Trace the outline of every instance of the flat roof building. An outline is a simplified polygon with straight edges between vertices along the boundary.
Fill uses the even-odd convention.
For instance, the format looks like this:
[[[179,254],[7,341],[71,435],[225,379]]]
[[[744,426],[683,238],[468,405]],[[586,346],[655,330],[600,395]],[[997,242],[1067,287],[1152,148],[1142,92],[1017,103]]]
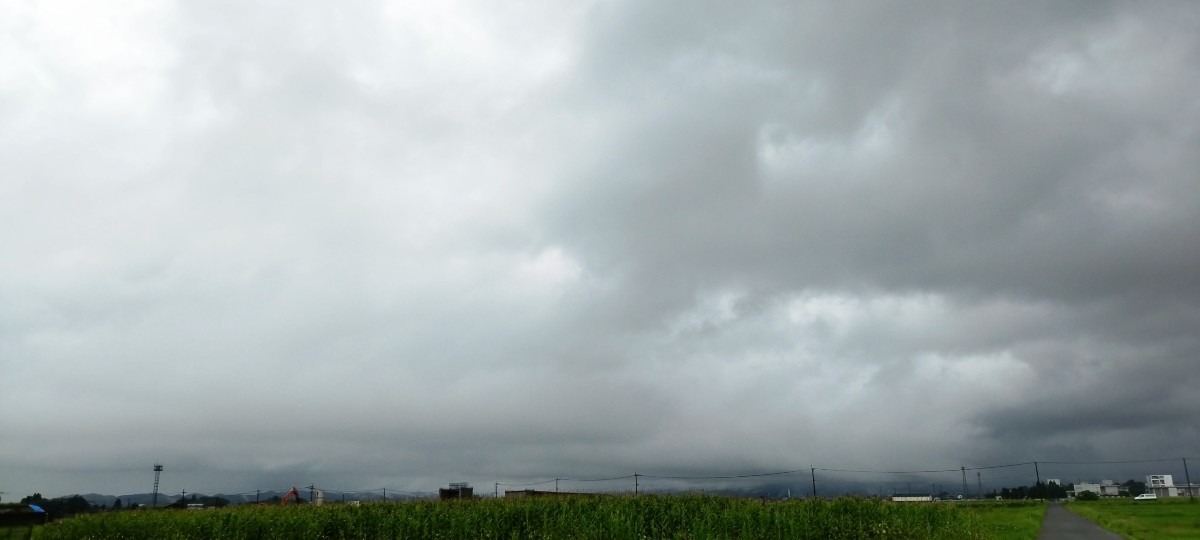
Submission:
[[[1148,475],[1146,478],[1146,487],[1147,493],[1152,493],[1158,497],[1175,497],[1179,496],[1179,492],[1178,487],[1174,484],[1172,475]]]

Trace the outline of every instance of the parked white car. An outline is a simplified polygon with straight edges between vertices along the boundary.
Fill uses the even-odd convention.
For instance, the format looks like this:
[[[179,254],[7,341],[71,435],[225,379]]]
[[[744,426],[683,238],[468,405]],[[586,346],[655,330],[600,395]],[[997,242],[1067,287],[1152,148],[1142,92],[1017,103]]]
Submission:
[[[1154,493],[1144,493],[1134,497],[1134,500],[1156,500],[1157,498]]]

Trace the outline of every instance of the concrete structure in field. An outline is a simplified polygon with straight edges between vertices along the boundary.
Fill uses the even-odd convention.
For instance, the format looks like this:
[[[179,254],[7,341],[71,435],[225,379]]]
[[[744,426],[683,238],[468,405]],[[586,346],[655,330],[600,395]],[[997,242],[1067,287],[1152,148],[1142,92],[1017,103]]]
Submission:
[[[465,499],[473,499],[473,489],[468,482],[455,482],[449,484],[449,488],[439,488],[439,498],[442,500]]]
[[[893,494],[891,500],[894,502],[932,502],[933,496],[929,494],[901,493]]]
[[[1174,484],[1172,475],[1148,475],[1146,478],[1146,487],[1147,493],[1154,493],[1158,498],[1169,497],[1175,497],[1179,496],[1178,486]]]
[[[1071,492],[1071,496],[1077,497],[1081,494],[1086,491],[1093,493],[1098,496],[1102,495],[1102,485],[1098,483],[1080,482],[1076,482],[1074,486],[1073,492]]]
[[[1176,484],[1178,495],[1182,497],[1187,496],[1193,497],[1200,496],[1200,484],[1195,483],[1189,484],[1186,483],[1182,484]]]

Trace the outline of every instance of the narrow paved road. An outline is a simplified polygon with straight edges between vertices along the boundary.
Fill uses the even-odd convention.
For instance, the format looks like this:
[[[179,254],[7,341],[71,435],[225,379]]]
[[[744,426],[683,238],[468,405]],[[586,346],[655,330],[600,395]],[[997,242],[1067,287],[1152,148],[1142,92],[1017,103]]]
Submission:
[[[1060,504],[1056,503],[1048,506],[1037,540],[1121,540],[1120,536],[1108,531],[1068,510]]]

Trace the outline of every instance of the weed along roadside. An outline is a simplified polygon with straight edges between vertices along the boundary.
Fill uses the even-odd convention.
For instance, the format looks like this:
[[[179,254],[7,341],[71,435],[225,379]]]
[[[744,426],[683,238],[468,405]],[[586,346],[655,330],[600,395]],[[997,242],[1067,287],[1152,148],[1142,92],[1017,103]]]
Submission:
[[[652,496],[570,497],[469,500],[448,502],[416,501],[397,504],[334,505],[301,507],[234,507],[203,512],[157,511],[91,514],[45,526],[39,537],[48,540],[88,537],[133,539],[312,538],[344,539],[357,538],[644,538],[941,539],[949,540],[1034,538],[1044,504],[950,504],[896,503],[875,499],[851,498],[796,500],[774,502],[714,496]]]

